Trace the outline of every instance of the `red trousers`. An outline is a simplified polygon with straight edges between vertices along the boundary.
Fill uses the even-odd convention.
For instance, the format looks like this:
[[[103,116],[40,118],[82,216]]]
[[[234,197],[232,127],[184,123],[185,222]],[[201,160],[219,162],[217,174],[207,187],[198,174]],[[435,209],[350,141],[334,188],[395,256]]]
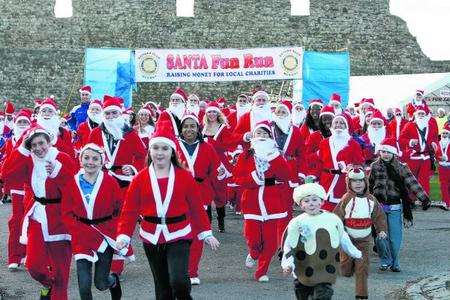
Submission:
[[[442,200],[447,206],[449,209],[450,207],[450,167],[447,167],[439,166],[438,171],[439,169],[439,177]]]
[[[24,213],[23,200],[23,195],[15,193],[11,193],[12,208],[12,212],[10,218],[8,222],[9,231],[8,246],[8,264],[15,263],[20,264],[25,257],[26,253],[26,247],[19,242],[19,238],[21,233],[21,229],[22,221]]]
[[[189,276],[190,278],[199,277],[198,272],[200,262],[203,251],[203,246],[204,242],[203,241],[198,239],[196,235],[195,236],[192,240],[192,243],[190,247],[189,262],[189,266],[188,270]]]
[[[255,220],[250,220],[246,219],[244,222],[244,234],[249,252],[250,256],[257,261],[257,267],[254,275],[255,279],[259,279],[261,276],[266,275],[272,258],[276,252],[277,248],[277,224],[279,220],[270,220],[262,222]]]
[[[409,161],[408,159],[408,165],[411,171],[417,179],[420,184],[421,184],[425,191],[429,196],[430,193],[430,179],[432,175],[431,170],[430,160],[429,159],[423,160],[414,160],[410,159]]]
[[[28,230],[28,243],[26,249],[27,258],[26,261],[26,267],[32,278],[39,282],[46,287],[51,287],[51,300],[63,300],[68,299],[68,287],[71,259],[72,255],[71,246],[69,241],[65,241],[45,242],[42,233],[41,224],[34,220],[30,219]]]

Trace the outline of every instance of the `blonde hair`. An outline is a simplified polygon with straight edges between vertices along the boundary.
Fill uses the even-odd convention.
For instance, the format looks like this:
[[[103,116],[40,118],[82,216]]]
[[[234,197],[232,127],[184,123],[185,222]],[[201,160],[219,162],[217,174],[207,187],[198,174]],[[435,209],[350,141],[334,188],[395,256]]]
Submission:
[[[225,116],[222,111],[218,111],[217,118],[217,122],[220,124],[226,124],[224,125],[228,126],[228,122],[226,117]],[[209,125],[209,121],[207,115],[207,113],[206,112],[203,118],[203,124],[206,128],[207,125]]]

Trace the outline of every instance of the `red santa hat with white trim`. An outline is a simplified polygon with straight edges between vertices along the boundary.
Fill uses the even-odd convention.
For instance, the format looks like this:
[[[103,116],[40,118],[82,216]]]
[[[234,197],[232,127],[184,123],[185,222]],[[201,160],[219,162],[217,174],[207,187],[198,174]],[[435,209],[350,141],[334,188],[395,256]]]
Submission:
[[[99,107],[97,108],[102,109],[102,105],[103,106],[101,101],[99,99],[95,99],[91,101],[89,105],[89,108],[94,107]]]
[[[398,156],[399,154],[397,146],[397,142],[395,138],[389,137],[391,138],[385,138],[377,147],[377,151],[385,151],[394,154]]]
[[[220,107],[219,109],[219,105],[216,101],[212,101],[210,102],[209,102],[205,110],[206,114],[207,113],[211,111],[221,112]]]
[[[186,102],[188,98],[186,93],[181,87],[177,87],[173,93],[171,94],[170,99],[174,99],[177,98],[183,101],[184,102]]]
[[[92,89],[91,86],[87,85],[83,86],[79,89],[80,94],[81,93],[86,93],[90,94],[92,93]]]
[[[194,120],[197,124],[198,126],[200,123],[198,118],[194,113],[190,112],[185,114],[184,115],[182,118],[180,123],[182,124],[186,119],[190,119],[189,118]]]
[[[424,112],[426,116],[427,115],[430,114],[430,110],[428,106],[429,105],[424,104],[416,106],[415,111],[414,109],[414,114],[417,114],[419,112]]]
[[[255,101],[257,99],[264,98],[267,102],[270,98],[269,94],[265,91],[263,90],[259,90],[254,93],[252,97],[252,101]]]
[[[5,115],[10,115],[14,114],[15,110],[15,108],[12,102],[10,101],[6,101],[5,104]]]
[[[146,114],[152,115],[152,111],[150,106],[146,104],[140,108],[138,112],[138,114],[143,113],[148,113]]]
[[[398,113],[402,114],[402,110],[401,109],[397,107],[398,108],[394,108],[394,114],[400,114]]]
[[[37,133],[42,133],[48,136],[49,139],[51,140],[52,137],[50,133],[44,128],[36,123],[29,127],[23,134],[23,139],[26,146],[26,142],[30,139],[34,137],[34,135],[39,134]],[[29,149],[27,148],[27,150],[31,150]]]
[[[274,136],[271,124],[268,120],[263,120],[265,121],[261,121],[256,124],[255,125],[252,131],[252,134],[254,134],[257,129],[261,128],[267,131],[270,135],[272,137]]]
[[[422,95],[423,97],[424,93],[424,90],[418,89],[416,91],[416,95]]]
[[[365,105],[370,105],[368,106],[373,107],[375,106],[374,101],[374,99],[372,98],[363,98],[360,102],[360,104],[359,104],[361,107]]]
[[[49,108],[57,112],[58,108],[57,104],[56,103],[53,98],[47,98],[41,103],[40,107],[40,111],[41,110],[45,108]]]
[[[374,111],[372,117],[370,121],[371,122],[375,120],[377,120],[382,121],[384,126],[386,126],[387,122],[385,118],[382,113],[378,109],[374,109]]]
[[[449,133],[450,133],[450,122],[447,121],[443,126],[443,131],[445,131]]]
[[[101,155],[102,163],[105,163],[106,157],[104,148],[94,143],[86,143],[88,144],[84,145],[80,151],[80,156],[79,154],[80,159],[81,159],[83,152],[87,150],[91,150]]]
[[[338,103],[339,105],[343,104],[341,102],[341,96],[339,94],[335,93],[333,93],[330,98],[330,104],[334,103]]]
[[[323,100],[318,98],[316,99],[311,99],[309,103],[309,107],[313,106],[314,105],[318,105],[322,107],[324,106]]]
[[[159,124],[156,128],[150,139],[149,144],[150,147],[156,143],[164,143],[170,146],[175,152],[177,148],[176,145],[176,138],[174,134],[170,123],[165,121],[162,122],[158,122],[162,124]]]
[[[324,115],[329,115],[333,117],[335,116],[335,112],[333,107],[330,105],[326,105],[324,106],[323,106],[320,112],[320,117]]]
[[[103,102],[103,110],[104,112],[112,110],[119,110],[121,113],[123,110],[123,106],[120,98],[107,95],[104,95]]]
[[[16,123],[21,120],[25,120],[31,123],[31,121],[32,111],[31,111],[28,109],[20,109],[16,115],[15,115],[14,119],[14,123]]]
[[[286,99],[285,99],[283,100],[282,100],[280,104],[278,105],[280,106],[284,106],[288,111],[290,115],[292,112],[293,105],[291,101]]]

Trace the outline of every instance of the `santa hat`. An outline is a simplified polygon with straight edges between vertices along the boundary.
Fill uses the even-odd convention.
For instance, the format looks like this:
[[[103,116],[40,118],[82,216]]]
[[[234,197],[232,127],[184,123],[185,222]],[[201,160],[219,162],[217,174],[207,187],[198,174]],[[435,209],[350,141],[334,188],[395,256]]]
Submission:
[[[399,155],[397,147],[397,142],[395,138],[385,138],[377,147],[377,151],[385,151],[394,154],[398,156]]]
[[[216,102],[220,105],[224,105],[228,102],[227,101],[224,97],[220,97],[216,99],[215,102]]]
[[[394,114],[402,114],[402,110],[399,108],[394,108]]]
[[[341,96],[339,94],[335,93],[333,93],[330,98],[330,103],[334,103],[332,102],[336,103],[341,104]]]
[[[159,109],[159,108],[158,104],[152,101],[147,101],[144,105],[144,107],[150,107],[148,108],[152,107],[157,110]]]
[[[164,143],[169,145],[175,152],[176,150],[176,139],[173,133],[172,127],[170,123],[165,121],[161,122],[160,121],[157,123],[161,123],[156,128],[150,139],[149,144],[150,148],[153,144],[158,143]]]
[[[269,121],[267,120],[263,120],[265,121],[261,121],[257,123],[256,123],[252,131],[253,134],[258,128],[262,128],[269,132],[269,133],[273,138],[273,134],[271,125]]]
[[[171,94],[170,99],[174,99],[176,98],[180,99],[184,102],[186,102],[188,98],[186,93],[181,87],[177,87],[173,93]]]
[[[279,105],[279,106],[283,106],[287,109],[290,114],[292,111],[293,106],[291,101],[284,99],[286,100],[282,100],[280,104]]]
[[[192,99],[198,101],[196,102],[200,102],[200,101],[199,97],[195,94],[190,94],[187,99],[190,100]]]
[[[368,115],[373,115],[374,113],[377,109],[373,107],[368,107],[365,113],[366,118]]]
[[[221,111],[217,102],[216,101],[213,101],[209,102],[205,110],[206,113],[210,111],[214,111],[221,112]]]
[[[96,100],[92,100],[89,105],[89,108],[94,107],[99,107],[97,108],[102,109],[102,102],[98,99],[94,99]]]
[[[121,112],[122,112],[122,104],[119,98],[107,95],[104,95],[103,102],[103,110],[104,112],[112,110],[117,110]]]
[[[335,112],[333,107],[330,105],[326,105],[324,106],[323,106],[320,112],[320,117],[324,115],[329,115],[333,117],[335,116]]]
[[[443,131],[445,131],[449,133],[450,133],[450,123],[448,122],[446,122],[443,127]]]
[[[34,108],[39,107],[40,107],[41,103],[42,105],[43,99],[37,98],[36,98],[34,100]]]
[[[309,103],[309,107],[313,106],[314,105],[318,105],[322,107],[324,106],[323,100],[321,99],[311,99]]]
[[[102,163],[104,163],[106,159],[105,151],[104,148],[103,148],[98,145],[94,143],[89,143],[82,147],[82,148],[80,151],[80,156],[79,154],[80,160],[82,156],[84,151],[89,150],[91,150],[100,154],[102,161]]]
[[[145,105],[139,109],[138,114],[142,113],[146,113],[150,115],[152,114],[152,110],[150,106],[149,105]]]
[[[34,136],[35,135],[39,133],[42,133],[48,136],[49,139],[51,139],[51,135],[50,134],[46,129],[41,126],[37,124],[35,124],[33,125],[25,131],[23,135],[25,144],[26,145],[28,140],[32,139]],[[31,149],[26,149],[29,150]]]
[[[6,101],[5,104],[5,113],[6,115],[10,115],[14,114],[15,110],[15,108],[12,102],[10,101]]]
[[[375,103],[374,105],[374,99],[372,98],[364,98],[360,101],[359,105],[362,106],[365,104],[369,105],[370,107],[374,107]]]
[[[415,109],[414,114],[417,114],[419,112],[424,112],[426,116],[427,115],[430,114],[430,110],[428,106],[426,105],[417,105]]]
[[[14,119],[14,123],[16,123],[21,120],[27,120],[30,124],[31,122],[31,118],[32,112],[30,110],[26,109],[22,109],[15,115]]]
[[[133,111],[132,107],[125,109],[123,109],[123,114],[129,115],[134,113],[134,109]]]
[[[186,119],[190,118],[194,120],[198,125],[200,124],[199,121],[198,117],[193,113],[186,113],[182,118],[180,123],[183,123]]]
[[[420,95],[423,96],[424,94],[424,90],[418,89],[416,91],[416,95]]]
[[[355,167],[350,168],[347,174],[347,177],[352,180],[360,180],[364,179],[366,175],[364,169],[359,166],[355,166]]]
[[[383,123],[385,127],[387,122],[386,120],[382,113],[379,110],[375,109],[373,113],[373,115],[370,121],[371,123],[374,120],[379,120],[383,122]]]
[[[56,112],[58,109],[58,107],[54,100],[51,98],[47,98],[41,103],[40,107],[40,111],[41,110],[45,108],[49,108]]]
[[[260,90],[254,93],[252,97],[252,101],[255,101],[257,99],[263,98],[267,101],[268,101],[270,97],[269,98],[269,94],[266,91]]]
[[[92,93],[92,89],[91,86],[87,85],[86,86],[82,86],[79,90],[80,93],[86,93],[90,94]]]
[[[323,200],[326,198],[326,194],[325,190],[320,184],[316,183],[305,183],[295,188],[293,192],[293,200],[299,205],[302,200],[306,197],[311,196],[316,196]]]

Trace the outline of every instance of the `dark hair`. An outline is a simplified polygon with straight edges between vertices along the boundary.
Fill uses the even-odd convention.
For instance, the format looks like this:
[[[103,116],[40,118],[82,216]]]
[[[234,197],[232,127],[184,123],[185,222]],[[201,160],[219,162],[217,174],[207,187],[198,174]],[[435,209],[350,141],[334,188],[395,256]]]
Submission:
[[[322,117],[319,117],[319,129],[324,138],[330,137],[331,135],[331,130],[329,128],[327,129],[324,124],[322,120]]]
[[[171,162],[175,167],[177,167],[185,169],[185,167],[181,162],[175,150],[172,147]],[[147,166],[151,166],[149,165],[153,162],[152,161],[150,153],[150,147],[149,150],[147,152]]]
[[[199,143],[203,143],[204,141],[203,137],[202,130],[199,124],[196,121],[197,127],[197,141],[198,139]],[[184,121],[186,121],[189,118],[187,118],[183,120],[183,122],[180,123],[179,133],[180,137],[184,140],[184,136],[182,134],[182,129]]]
[[[262,127],[258,127],[258,129],[261,129],[265,131],[269,136],[269,137],[273,139],[274,137],[271,131],[266,128],[261,126]]]
[[[315,122],[311,114],[311,107],[309,107],[307,111],[306,119],[305,123],[306,121],[307,126],[315,131],[319,130],[319,128],[317,127]]]
[[[24,147],[28,150],[30,151],[31,149],[31,144],[32,140],[36,138],[37,137],[42,136],[46,139],[47,143],[50,143],[50,136],[48,134],[41,132],[37,132],[30,136],[25,139],[24,143]]]
[[[130,114],[129,121],[131,127],[133,127],[135,125],[136,121],[136,114],[135,112],[131,112]]]

